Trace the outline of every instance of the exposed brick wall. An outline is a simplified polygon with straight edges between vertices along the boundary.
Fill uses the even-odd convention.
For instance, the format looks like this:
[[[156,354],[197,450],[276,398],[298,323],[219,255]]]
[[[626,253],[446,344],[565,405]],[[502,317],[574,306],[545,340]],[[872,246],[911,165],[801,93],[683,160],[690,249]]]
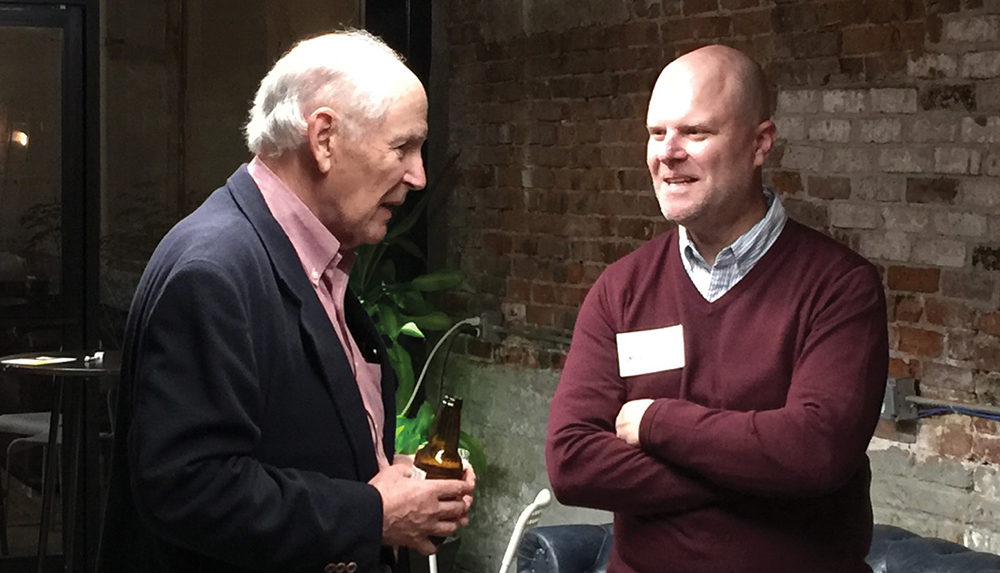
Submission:
[[[545,2],[549,16],[560,3],[573,21],[534,19],[539,1],[453,0],[448,7],[450,149],[461,152],[453,191],[446,209],[447,260],[467,273],[469,289],[448,302],[457,314],[499,311],[510,326],[569,335],[581,298],[604,267],[665,228],[644,167],[646,106],[652,85],[662,66],[677,55],[705,43],[721,42],[744,50],[761,62],[774,85],[779,141],[765,168],[765,180],[779,191],[793,217],[840,240],[875,262],[882,270],[890,309],[891,375],[916,377],[922,395],[974,404],[1000,402],[1000,310],[997,305],[1000,252],[1000,0],[704,0],[615,2],[616,10],[585,17],[600,2]],[[880,426],[879,435],[910,444],[919,454],[988,465],[1000,463],[1000,433],[995,422],[952,415],[929,418],[907,427]],[[518,338],[501,346],[470,342],[466,351],[489,361],[558,368],[565,348]],[[879,514],[902,523],[906,507]],[[971,543],[987,534],[952,535]]]

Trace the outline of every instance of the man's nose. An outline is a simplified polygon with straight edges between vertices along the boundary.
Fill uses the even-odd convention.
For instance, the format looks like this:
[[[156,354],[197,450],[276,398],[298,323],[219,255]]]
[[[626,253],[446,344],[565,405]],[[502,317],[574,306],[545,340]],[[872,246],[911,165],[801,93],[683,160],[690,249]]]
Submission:
[[[656,158],[662,162],[682,160],[687,157],[686,151],[682,143],[676,135],[666,135],[663,139],[652,142],[653,149],[652,150]]]
[[[680,137],[676,133],[668,136],[664,139],[664,146],[663,155],[666,160],[681,160],[686,158],[687,154]]]
[[[403,182],[409,189],[416,190],[422,189],[426,184],[426,176],[422,159],[418,157],[407,170],[404,175]]]

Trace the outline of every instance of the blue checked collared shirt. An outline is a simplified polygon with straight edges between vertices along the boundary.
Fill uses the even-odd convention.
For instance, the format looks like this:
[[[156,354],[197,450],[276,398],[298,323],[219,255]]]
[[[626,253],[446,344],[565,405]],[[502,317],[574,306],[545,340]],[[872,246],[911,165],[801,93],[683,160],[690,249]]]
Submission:
[[[782,230],[787,220],[785,209],[773,189],[765,187],[763,191],[768,208],[764,217],[749,230],[719,252],[715,259],[714,265],[708,265],[691,241],[685,228],[681,226],[678,230],[678,243],[683,265],[688,275],[697,289],[706,300],[710,302],[717,300],[740,281],[753,267],[774,243]]]

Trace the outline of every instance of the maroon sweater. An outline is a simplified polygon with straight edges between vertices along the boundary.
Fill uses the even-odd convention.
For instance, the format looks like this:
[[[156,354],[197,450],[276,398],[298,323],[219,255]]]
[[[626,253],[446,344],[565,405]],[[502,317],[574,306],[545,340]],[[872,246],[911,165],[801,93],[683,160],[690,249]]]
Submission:
[[[696,573],[869,572],[864,560],[871,540],[870,472],[865,451],[877,421],[887,373],[888,351],[885,297],[878,272],[871,263],[829,238],[790,220],[775,243],[745,278],[712,304],[698,293],[681,265],[675,230],[660,236],[608,267],[592,288],[580,310],[565,367],[551,405],[546,446],[547,469],[555,495],[563,503],[614,511],[614,539],[609,572]],[[624,378],[619,377],[615,334],[670,326],[683,324],[686,366],[679,369]],[[615,418],[624,401],[653,397],[640,426],[640,448],[630,446],[615,436]]]

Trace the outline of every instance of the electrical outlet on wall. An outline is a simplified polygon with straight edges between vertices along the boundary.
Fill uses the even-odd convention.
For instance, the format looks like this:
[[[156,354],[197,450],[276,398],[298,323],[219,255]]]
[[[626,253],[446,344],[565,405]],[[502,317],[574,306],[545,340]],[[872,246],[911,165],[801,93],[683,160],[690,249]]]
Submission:
[[[913,378],[889,378],[887,381],[880,418],[894,421],[911,420],[918,418],[916,405],[906,398],[916,394],[915,387],[915,382]]]

